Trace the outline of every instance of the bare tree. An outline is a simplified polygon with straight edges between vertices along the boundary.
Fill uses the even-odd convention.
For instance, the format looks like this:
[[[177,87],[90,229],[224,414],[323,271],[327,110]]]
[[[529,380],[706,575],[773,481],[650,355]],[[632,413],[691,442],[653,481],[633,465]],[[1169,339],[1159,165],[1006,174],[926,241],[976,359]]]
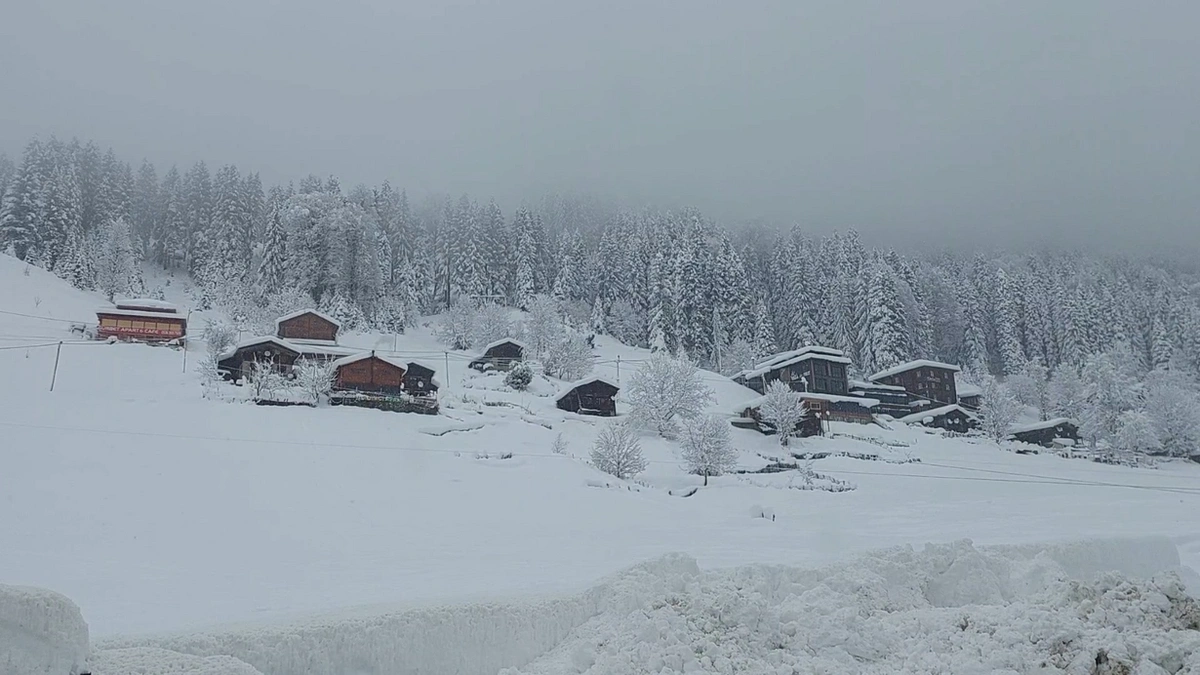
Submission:
[[[274,364],[268,361],[253,361],[245,379],[250,389],[252,399],[256,401],[271,399],[283,385],[283,377],[277,370]]]
[[[712,400],[713,393],[702,381],[699,369],[690,361],[663,353],[659,353],[652,356],[632,377],[629,388],[629,402],[633,406],[635,418],[638,422],[656,431],[663,437],[673,437],[677,431],[677,419],[688,421],[700,417],[706,404]]]
[[[718,417],[707,416],[699,419],[687,428],[683,441],[683,451],[682,456],[690,472],[704,477],[704,484],[708,485],[708,477],[728,473],[736,467],[737,454],[730,444],[729,424]]]
[[[336,370],[331,362],[307,359],[300,363],[295,370],[296,376],[294,385],[310,400],[313,405],[318,405],[322,397],[328,395],[333,386]]]
[[[647,465],[634,429],[626,421],[606,425],[596,438],[591,455],[592,462],[600,470],[621,479],[628,479],[644,471]]]

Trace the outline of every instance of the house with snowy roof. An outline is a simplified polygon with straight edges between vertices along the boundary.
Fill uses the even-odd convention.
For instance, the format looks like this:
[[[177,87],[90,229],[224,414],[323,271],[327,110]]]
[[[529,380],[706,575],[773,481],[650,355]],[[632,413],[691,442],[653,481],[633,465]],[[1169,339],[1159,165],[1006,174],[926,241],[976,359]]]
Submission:
[[[811,345],[777,354],[751,368],[733,375],[734,381],[763,394],[770,382],[779,381],[789,385],[794,391],[844,396],[849,393],[847,369],[851,362],[841,350],[820,346]]]
[[[187,317],[179,312],[178,308],[173,304],[153,299],[135,298],[117,300],[114,307],[97,309],[98,328],[96,334],[99,339],[116,338],[122,340],[146,342],[166,342],[186,337]]]
[[[620,389],[618,385],[602,377],[591,376],[570,384],[563,388],[556,396],[556,405],[559,409],[580,414],[603,416],[616,416],[615,398]]]
[[[1078,424],[1073,420],[1066,418],[1056,418],[1048,420],[1014,426],[1009,429],[1010,433],[1009,439],[1017,441],[1050,448],[1057,446],[1072,446],[1079,442],[1080,438]]]
[[[524,344],[512,338],[504,338],[486,345],[480,354],[468,364],[470,368],[480,371],[493,369],[500,370],[508,370],[525,358],[526,348]]]
[[[923,410],[898,418],[902,422],[911,425],[919,425],[959,433],[965,433],[978,425],[978,419],[975,414],[956,404],[951,404]]]
[[[331,317],[312,309],[302,309],[277,318],[275,322],[276,329],[275,336],[283,339],[297,341],[305,341],[315,343],[336,344],[340,323]]]
[[[914,399],[928,402],[917,406],[922,409],[958,404],[958,399],[955,375],[961,371],[958,366],[925,359],[919,359],[897,365],[871,375],[866,379],[871,383],[902,387]]]

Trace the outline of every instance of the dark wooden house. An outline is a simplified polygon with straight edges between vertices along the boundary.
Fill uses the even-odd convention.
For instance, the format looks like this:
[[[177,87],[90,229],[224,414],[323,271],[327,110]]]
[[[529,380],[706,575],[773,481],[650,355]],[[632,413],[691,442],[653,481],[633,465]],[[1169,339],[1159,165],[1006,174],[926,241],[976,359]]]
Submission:
[[[977,411],[981,408],[982,402],[982,389],[975,385],[967,383],[958,383],[956,386],[959,405],[971,411]]]
[[[801,394],[802,404],[812,415],[824,422],[832,421],[869,424],[874,422],[873,409],[879,405],[878,400],[865,398],[814,393]]]
[[[335,370],[335,379],[333,389],[337,391],[349,391],[395,395],[405,394],[404,383],[407,370],[404,365],[370,351],[355,355],[344,357],[333,362]]]
[[[485,347],[480,355],[469,364],[470,368],[480,371],[492,369],[501,370],[509,370],[515,364],[524,360],[526,348],[522,343],[510,338],[505,338],[491,343]]]
[[[763,397],[759,397],[736,407],[734,411],[735,417],[732,423],[734,427],[752,429],[771,436],[779,432],[773,424],[762,417],[761,408]],[[801,416],[793,430],[794,435],[801,437],[819,436],[823,434],[822,419],[806,408],[806,413]]]
[[[977,426],[978,420],[973,414],[956,404],[929,409],[911,414],[899,419],[905,424],[918,424],[929,427],[941,429],[957,433],[964,433]]]
[[[1013,427],[1011,431],[1010,438],[1017,441],[1050,448],[1056,445],[1075,445],[1080,439],[1078,425],[1072,420],[1065,418],[1058,418],[1045,421]]]
[[[931,408],[958,404],[955,376],[961,370],[958,366],[927,360],[915,360],[893,367],[870,376],[868,380],[872,383],[903,387],[913,398],[930,402],[924,407]]]
[[[753,368],[737,373],[733,378],[736,382],[763,394],[771,381],[781,381],[787,384],[795,391],[846,396],[849,392],[847,368],[851,361],[841,350],[818,346],[807,346],[802,348],[778,354],[758,364]]]
[[[618,386],[600,377],[590,377],[570,385],[557,397],[556,404],[560,410],[582,414],[602,416],[616,416],[615,398],[619,390]]]
[[[241,343],[221,357],[218,362],[218,372],[227,380],[237,381],[246,376],[255,362],[271,363],[278,372],[289,372],[301,355],[301,351],[287,341],[268,336],[251,339]]]
[[[883,415],[889,415],[895,418],[906,416],[912,413],[911,398],[903,387],[898,386],[856,381],[850,381],[850,396],[878,401],[876,405],[872,407],[872,412]]]
[[[291,340],[301,340],[330,343],[336,343],[340,325],[337,321],[321,313],[311,309],[307,309],[290,313],[276,319],[276,337]]]
[[[436,396],[440,386],[434,369],[417,362],[409,362],[404,377],[404,391],[413,396]]]
[[[180,314],[175,306],[161,301],[149,299],[118,300],[115,307],[97,309],[98,328],[96,336],[100,339],[116,338],[122,340],[145,342],[166,342],[182,339],[186,336],[187,322],[186,316]]]

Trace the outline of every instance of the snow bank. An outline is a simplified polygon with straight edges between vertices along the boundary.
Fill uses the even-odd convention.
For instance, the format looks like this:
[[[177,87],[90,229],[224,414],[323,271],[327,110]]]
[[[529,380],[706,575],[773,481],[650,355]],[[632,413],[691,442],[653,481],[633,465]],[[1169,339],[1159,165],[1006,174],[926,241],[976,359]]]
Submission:
[[[156,648],[127,648],[96,651],[91,658],[91,675],[263,675],[260,671],[240,660],[229,656],[200,657]]]
[[[598,615],[623,615],[643,605],[645,599],[683,590],[685,580],[700,573],[695,561],[685,556],[671,555],[634,567],[577,596],[537,601],[417,609],[365,616],[339,616],[288,625],[137,640],[122,639],[100,644],[102,656],[114,649],[149,647],[198,656],[232,655],[267,675],[322,675],[340,673],[404,675],[409,674],[494,674],[501,669],[526,664],[560,643],[577,626]],[[124,670],[103,675],[127,675]],[[230,675],[243,675],[241,671],[229,671]]]
[[[501,671],[503,675],[666,673],[780,673],[817,672],[830,674],[923,672],[972,673],[1127,673],[1200,672],[1200,606],[1186,594],[1176,574],[1162,570],[1178,561],[1164,541],[1088,542],[1061,546],[977,548],[966,541],[929,547],[919,552],[906,547],[869,555],[839,566],[816,570],[762,566],[712,572],[687,578],[683,589],[648,598],[638,611],[603,613],[576,629],[567,640],[528,666]],[[1080,582],[1071,573],[1127,565],[1129,577],[1111,572]],[[1138,572],[1162,572],[1151,579],[1132,580]]]
[[[88,653],[88,628],[77,606],[64,596],[45,589],[0,585],[0,675],[77,675],[83,672]]]

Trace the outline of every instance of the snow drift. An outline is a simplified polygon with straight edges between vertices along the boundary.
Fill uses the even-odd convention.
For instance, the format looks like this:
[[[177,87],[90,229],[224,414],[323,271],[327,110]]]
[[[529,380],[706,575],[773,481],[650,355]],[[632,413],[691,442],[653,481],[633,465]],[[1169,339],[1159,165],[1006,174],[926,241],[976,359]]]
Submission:
[[[1147,673],[1200,667],[1200,610],[1183,588],[1178,552],[1168,539],[1147,538],[1048,545],[977,547],[968,542],[888,549],[824,569],[754,566],[704,572],[687,556],[671,555],[635,567],[573,597],[506,604],[497,603],[333,617],[282,626],[236,629],[180,636],[109,641],[100,648],[157,648],[202,657],[233,656],[267,675],[345,673],[357,675],[450,674],[508,675],[708,672],[734,673],[817,672],[837,673],[952,672],[1077,672],[1078,664],[1100,660],[1137,665]],[[139,671],[115,671],[103,675],[133,675]],[[95,660],[101,664],[110,652],[99,651]]]
[[[88,654],[89,633],[78,607],[70,600],[59,594],[44,589],[0,585],[0,675],[77,675],[83,671]]]

